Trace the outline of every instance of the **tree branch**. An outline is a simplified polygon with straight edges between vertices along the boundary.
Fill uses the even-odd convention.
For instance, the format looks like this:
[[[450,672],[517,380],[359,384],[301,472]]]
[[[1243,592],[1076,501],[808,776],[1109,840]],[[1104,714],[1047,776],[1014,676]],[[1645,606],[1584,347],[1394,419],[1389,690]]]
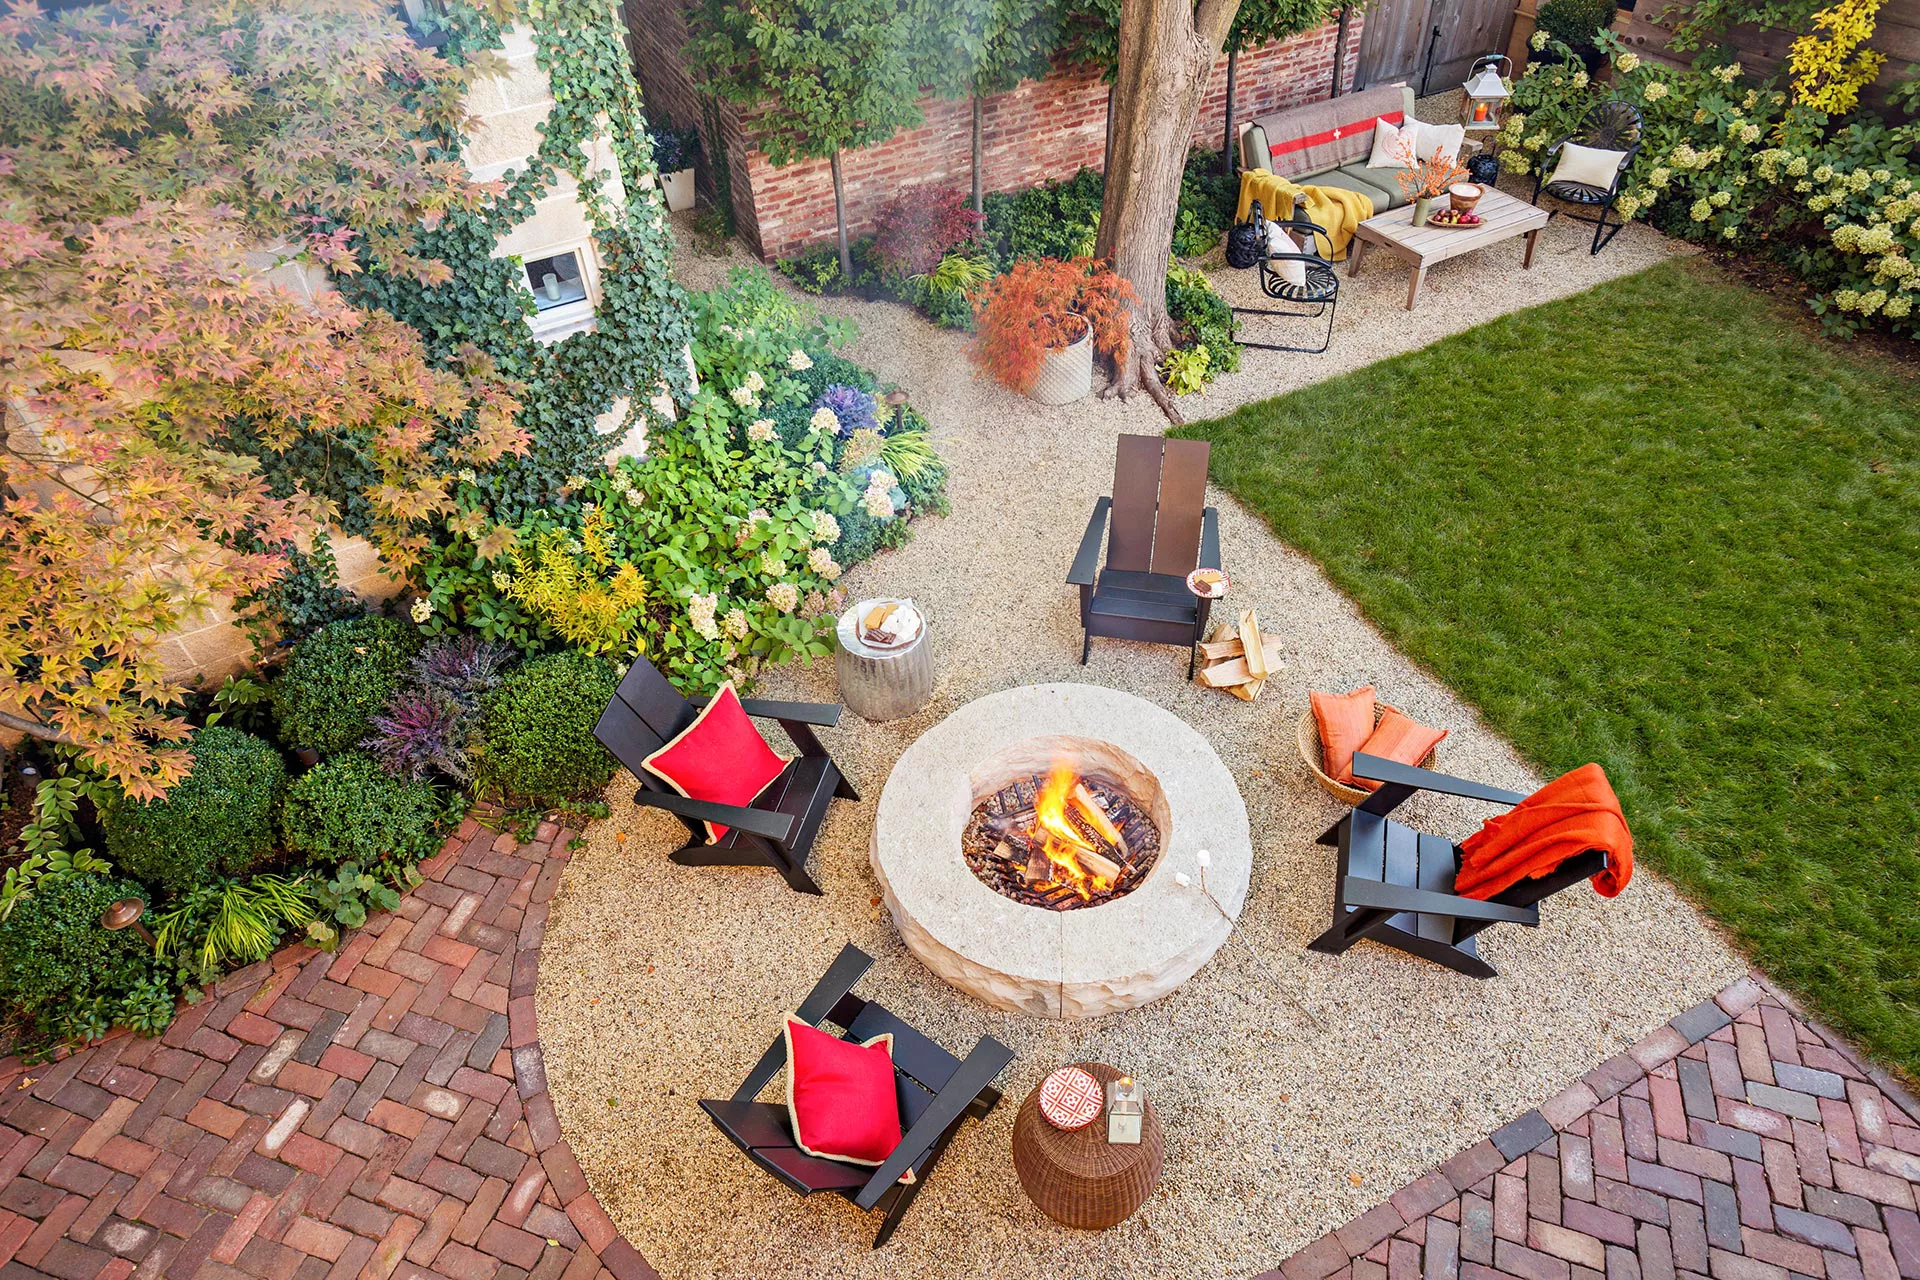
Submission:
[[[1201,0],[1194,13],[1194,29],[1199,38],[1206,42],[1215,57],[1221,52],[1239,9],[1241,0]]]
[[[87,744],[67,733],[39,721],[20,717],[0,710],[0,727],[16,730],[32,737],[65,745],[84,748]]]

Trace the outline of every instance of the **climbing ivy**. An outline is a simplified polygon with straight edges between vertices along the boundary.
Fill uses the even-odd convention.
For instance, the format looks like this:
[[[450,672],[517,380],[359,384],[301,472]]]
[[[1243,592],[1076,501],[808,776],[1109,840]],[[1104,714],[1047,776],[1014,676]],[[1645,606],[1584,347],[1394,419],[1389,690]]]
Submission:
[[[672,247],[638,91],[612,8],[599,0],[524,0],[520,20],[533,33],[536,61],[549,78],[554,101],[537,151],[484,208],[452,214],[419,237],[422,255],[448,264],[448,279],[435,285],[365,267],[339,280],[343,292],[358,305],[382,308],[421,331],[435,355],[450,359],[469,343],[491,356],[501,373],[523,385],[520,424],[532,441],[528,452],[481,472],[461,471],[461,508],[488,507],[500,520],[519,521],[579,490],[582,478],[601,470],[604,454],[638,418],[662,426],[694,390],[685,295],[672,278]],[[518,260],[494,255],[499,238],[530,216],[563,176],[575,182],[599,251],[601,291],[594,328],[545,345],[534,338],[525,318],[536,309]],[[491,14],[465,2],[448,4],[446,56],[459,63],[502,47],[503,29]],[[628,418],[603,437],[594,422],[623,396],[631,396]],[[594,140],[604,134],[610,141],[618,175],[594,165]],[[444,136],[426,140],[444,155],[459,157],[460,140]],[[349,502],[343,516],[352,531],[357,511]]]

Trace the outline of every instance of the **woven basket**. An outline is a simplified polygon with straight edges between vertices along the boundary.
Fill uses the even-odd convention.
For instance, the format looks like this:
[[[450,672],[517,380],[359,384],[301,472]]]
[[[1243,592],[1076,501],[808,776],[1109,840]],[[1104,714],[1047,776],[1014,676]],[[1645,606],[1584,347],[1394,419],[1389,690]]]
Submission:
[[[1320,785],[1331,795],[1349,805],[1357,805],[1373,794],[1366,790],[1338,782],[1323,770],[1324,750],[1318,734],[1317,723],[1310,703],[1298,723],[1296,738],[1301,757]],[[1436,769],[1437,746],[1420,761],[1419,768]],[[1400,710],[1383,702],[1376,701],[1374,715],[1376,727],[1387,710]]]
[[[1091,326],[1082,318],[1083,334],[1079,340],[1060,350],[1048,352],[1043,359],[1042,366],[1028,395],[1038,402],[1049,405],[1063,405],[1083,399],[1091,393],[1093,384]]]

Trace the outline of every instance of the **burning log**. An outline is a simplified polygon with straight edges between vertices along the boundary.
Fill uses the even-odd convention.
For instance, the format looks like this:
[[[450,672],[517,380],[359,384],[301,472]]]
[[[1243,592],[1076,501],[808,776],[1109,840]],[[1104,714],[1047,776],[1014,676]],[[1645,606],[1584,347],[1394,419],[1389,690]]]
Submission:
[[[1108,844],[1116,847],[1124,860],[1129,855],[1123,834],[1113,823],[1083,781],[1075,783],[1072,798],[1082,814]]]

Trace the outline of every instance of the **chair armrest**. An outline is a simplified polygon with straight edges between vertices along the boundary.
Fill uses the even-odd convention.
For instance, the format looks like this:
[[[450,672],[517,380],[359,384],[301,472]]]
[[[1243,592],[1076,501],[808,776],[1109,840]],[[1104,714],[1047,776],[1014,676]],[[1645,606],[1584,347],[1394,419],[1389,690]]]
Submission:
[[[1348,876],[1342,882],[1341,899],[1347,906],[1451,916],[1455,918],[1518,923],[1532,925],[1538,922],[1538,908],[1518,907],[1429,890],[1391,884],[1367,878]]]
[[[871,1209],[914,1163],[928,1152],[1013,1059],[1013,1051],[992,1037],[982,1037],[919,1119],[877,1169],[854,1200],[861,1209]]]
[[[1098,498],[1066,580],[1069,585],[1092,586],[1097,580],[1100,548],[1112,502],[1109,496]]]
[[[1303,255],[1271,254],[1264,255],[1270,260],[1274,259],[1300,257],[1307,261],[1328,261],[1328,255],[1319,254],[1316,246],[1321,240],[1327,243],[1329,256],[1332,251],[1330,235],[1326,229],[1303,218],[1272,223],[1283,228],[1309,233],[1313,237],[1305,243],[1309,251]]]
[[[843,997],[847,995],[872,964],[873,959],[848,942],[809,994],[792,1015],[811,1025],[817,1026]],[[752,1101],[785,1062],[786,1045],[784,1032],[776,1036],[769,1048],[733,1096],[733,1102]]]
[[[1198,563],[1198,567],[1218,570],[1222,567],[1218,525],[1218,513],[1216,508],[1209,506],[1204,509]]]
[[[1523,794],[1384,759],[1364,753],[1356,753],[1353,762],[1354,776],[1420,790],[1513,805],[1525,798]]]
[[[839,704],[822,704],[746,699],[742,701],[743,710],[750,716],[773,719],[782,722],[795,722],[810,725],[833,727],[837,725],[842,709]]]
[[[775,841],[786,840],[791,833],[794,820],[790,815],[694,799],[675,794],[651,791],[643,788],[635,794],[635,804],[661,809],[692,820],[714,822]]]

